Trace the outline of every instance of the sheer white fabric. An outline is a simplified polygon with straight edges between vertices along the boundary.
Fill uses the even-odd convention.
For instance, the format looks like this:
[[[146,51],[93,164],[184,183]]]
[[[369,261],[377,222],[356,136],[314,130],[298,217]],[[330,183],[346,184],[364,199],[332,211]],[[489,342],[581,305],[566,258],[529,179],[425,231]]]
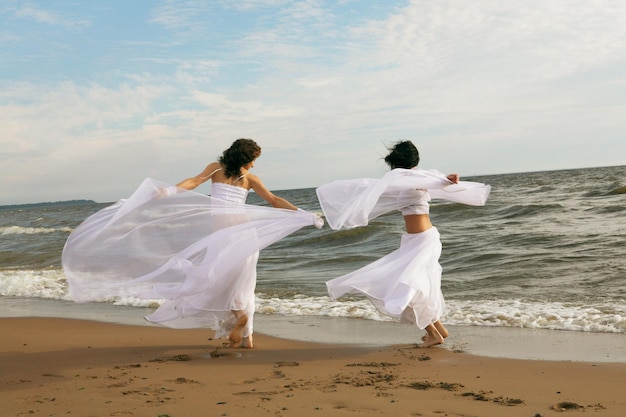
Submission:
[[[346,294],[364,294],[381,313],[403,322],[424,328],[440,319],[446,305],[441,290],[441,277],[442,271],[439,261],[441,250],[440,237],[436,227],[420,233],[403,235],[398,249],[378,260],[358,270],[326,282],[330,297],[336,299]],[[347,229],[367,225],[369,221],[385,213],[417,205],[422,209],[427,199],[422,192],[415,193],[414,189],[425,190],[432,197],[472,205],[484,205],[490,192],[490,185],[464,181],[454,185],[441,173],[437,171],[394,169],[380,179],[339,180],[317,188],[317,194],[327,222],[334,229]]]
[[[228,201],[180,189],[175,194],[165,195],[164,190],[173,188],[168,184],[147,178],[129,199],[120,201],[92,215],[71,233],[63,251],[62,262],[72,298],[77,302],[99,301],[117,297],[133,297],[164,300],[160,307],[145,319],[173,328],[209,327],[217,330],[216,338],[226,335],[234,323],[232,310],[244,310],[251,314],[247,332],[251,333],[258,252],[271,244],[303,227],[313,225],[320,228],[324,222],[313,213],[242,204],[248,194],[246,189],[217,183],[212,189],[215,195],[228,196]]]
[[[319,201],[327,222],[333,230],[346,229],[367,225],[370,220],[386,213],[412,205],[415,201],[415,196],[407,190],[424,189],[428,191],[432,199],[442,199],[465,204],[477,206],[484,205],[490,192],[490,186],[482,183],[464,181],[454,184],[446,178],[444,174],[435,170],[401,169],[393,169],[379,179],[370,178],[335,181],[321,186],[316,190]]]

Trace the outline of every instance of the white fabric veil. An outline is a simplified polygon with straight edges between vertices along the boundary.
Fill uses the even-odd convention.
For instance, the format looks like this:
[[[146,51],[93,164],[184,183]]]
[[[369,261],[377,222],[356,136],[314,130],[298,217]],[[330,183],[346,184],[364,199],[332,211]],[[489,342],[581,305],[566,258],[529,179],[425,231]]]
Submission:
[[[465,204],[477,206],[484,205],[489,195],[491,187],[482,183],[466,181],[461,181],[457,184],[452,183],[443,173],[435,170],[407,169],[396,168],[390,171],[379,179],[372,179],[368,178],[336,181],[320,186],[316,190],[319,202],[329,225],[334,230],[354,228],[367,225],[369,221],[383,214],[409,206],[415,203],[415,197],[411,194],[402,192],[413,189],[427,189],[432,199],[442,199]]]
[[[303,227],[313,225],[319,228],[323,225],[322,219],[312,213],[300,210],[296,211],[251,205],[231,203],[194,192],[178,189],[179,193],[162,197],[162,191],[171,185],[147,178],[128,200],[122,200],[90,216],[70,234],[62,253],[62,265],[69,284],[70,294],[75,301],[83,302],[130,296],[145,299],[163,299],[181,309],[198,307],[185,304],[185,300],[193,300],[220,287],[224,277],[234,273],[262,249]],[[219,294],[207,310],[229,311],[232,307],[229,295]],[[173,327],[191,327],[187,325],[173,323]]]

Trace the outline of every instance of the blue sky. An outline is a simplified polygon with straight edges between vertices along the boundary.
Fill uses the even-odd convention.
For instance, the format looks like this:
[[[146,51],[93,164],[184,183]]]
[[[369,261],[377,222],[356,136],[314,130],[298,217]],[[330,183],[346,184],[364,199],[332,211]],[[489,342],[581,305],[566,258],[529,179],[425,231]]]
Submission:
[[[422,154],[421,166],[464,176],[626,164],[626,2],[619,0],[573,1],[567,0],[479,1],[309,0],[174,0],[170,1],[0,0],[0,205],[81,198],[105,202],[127,197],[146,176],[174,183],[198,173],[238,137],[254,138],[264,150],[253,171],[273,190],[313,187],[338,178],[377,177],[384,172],[385,145],[399,139],[412,139]]]

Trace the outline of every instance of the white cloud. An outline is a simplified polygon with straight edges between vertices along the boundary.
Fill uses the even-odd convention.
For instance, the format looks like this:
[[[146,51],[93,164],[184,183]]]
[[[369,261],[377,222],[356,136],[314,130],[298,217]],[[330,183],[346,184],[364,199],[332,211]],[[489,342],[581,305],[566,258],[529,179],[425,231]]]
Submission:
[[[68,28],[89,26],[91,23],[89,19],[81,18],[79,19],[66,16],[44,9],[35,7],[29,4],[27,5],[20,5],[15,11],[15,15],[18,17],[32,20],[38,23],[43,23],[55,26],[62,26]]]
[[[626,3],[608,0],[586,4],[554,0],[517,3],[483,0],[476,2],[415,0],[400,7],[380,6],[385,13],[358,14],[364,2],[286,1],[211,2],[167,1],[154,8],[149,26],[157,32],[144,43],[122,37],[117,46],[130,52],[126,61],[116,54],[91,71],[74,78],[73,67],[67,67],[67,76],[44,81],[45,68],[36,81],[6,74],[0,78],[0,122],[5,133],[0,138],[0,184],[4,203],[87,197],[108,200],[124,196],[147,175],[173,182],[197,173],[237,137],[253,137],[263,148],[263,156],[255,169],[271,188],[297,188],[317,185],[336,178],[374,175],[385,169],[379,158],[385,152],[384,145],[400,138],[414,139],[422,152],[424,166],[463,173],[479,174],[622,163],[618,149],[625,133],[623,96],[626,92],[626,31],[620,17],[626,15]],[[34,9],[21,17],[59,25],[63,11],[37,14]],[[221,13],[230,13],[229,20],[240,16],[243,23],[222,34],[230,25],[214,26],[211,19],[225,18]],[[28,38],[28,28],[6,34],[7,39]],[[171,44],[170,31],[179,39]]]

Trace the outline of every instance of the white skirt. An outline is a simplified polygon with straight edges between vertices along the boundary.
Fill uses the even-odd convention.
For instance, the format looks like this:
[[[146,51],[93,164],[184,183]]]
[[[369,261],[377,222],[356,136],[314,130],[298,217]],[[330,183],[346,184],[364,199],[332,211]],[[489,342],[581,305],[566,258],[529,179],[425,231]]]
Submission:
[[[243,337],[249,337],[253,332],[253,319],[255,311],[255,291],[257,274],[256,270],[259,253],[257,252],[244,260],[240,265],[218,279],[214,279],[209,287],[201,291],[180,298],[163,301],[156,311],[144,318],[151,322],[173,328],[210,328],[216,330],[215,338],[221,338],[228,335],[236,323],[236,319],[232,312],[233,310],[246,312],[248,320],[244,328]]]
[[[326,282],[330,297],[336,299],[345,294],[364,294],[382,314],[392,317],[403,323],[414,324],[422,329],[439,320],[444,311],[445,303],[441,290],[441,279],[442,269],[439,263],[442,247],[438,230],[434,227],[424,232],[415,234],[403,234],[401,241],[400,248],[376,261],[348,274]]]

